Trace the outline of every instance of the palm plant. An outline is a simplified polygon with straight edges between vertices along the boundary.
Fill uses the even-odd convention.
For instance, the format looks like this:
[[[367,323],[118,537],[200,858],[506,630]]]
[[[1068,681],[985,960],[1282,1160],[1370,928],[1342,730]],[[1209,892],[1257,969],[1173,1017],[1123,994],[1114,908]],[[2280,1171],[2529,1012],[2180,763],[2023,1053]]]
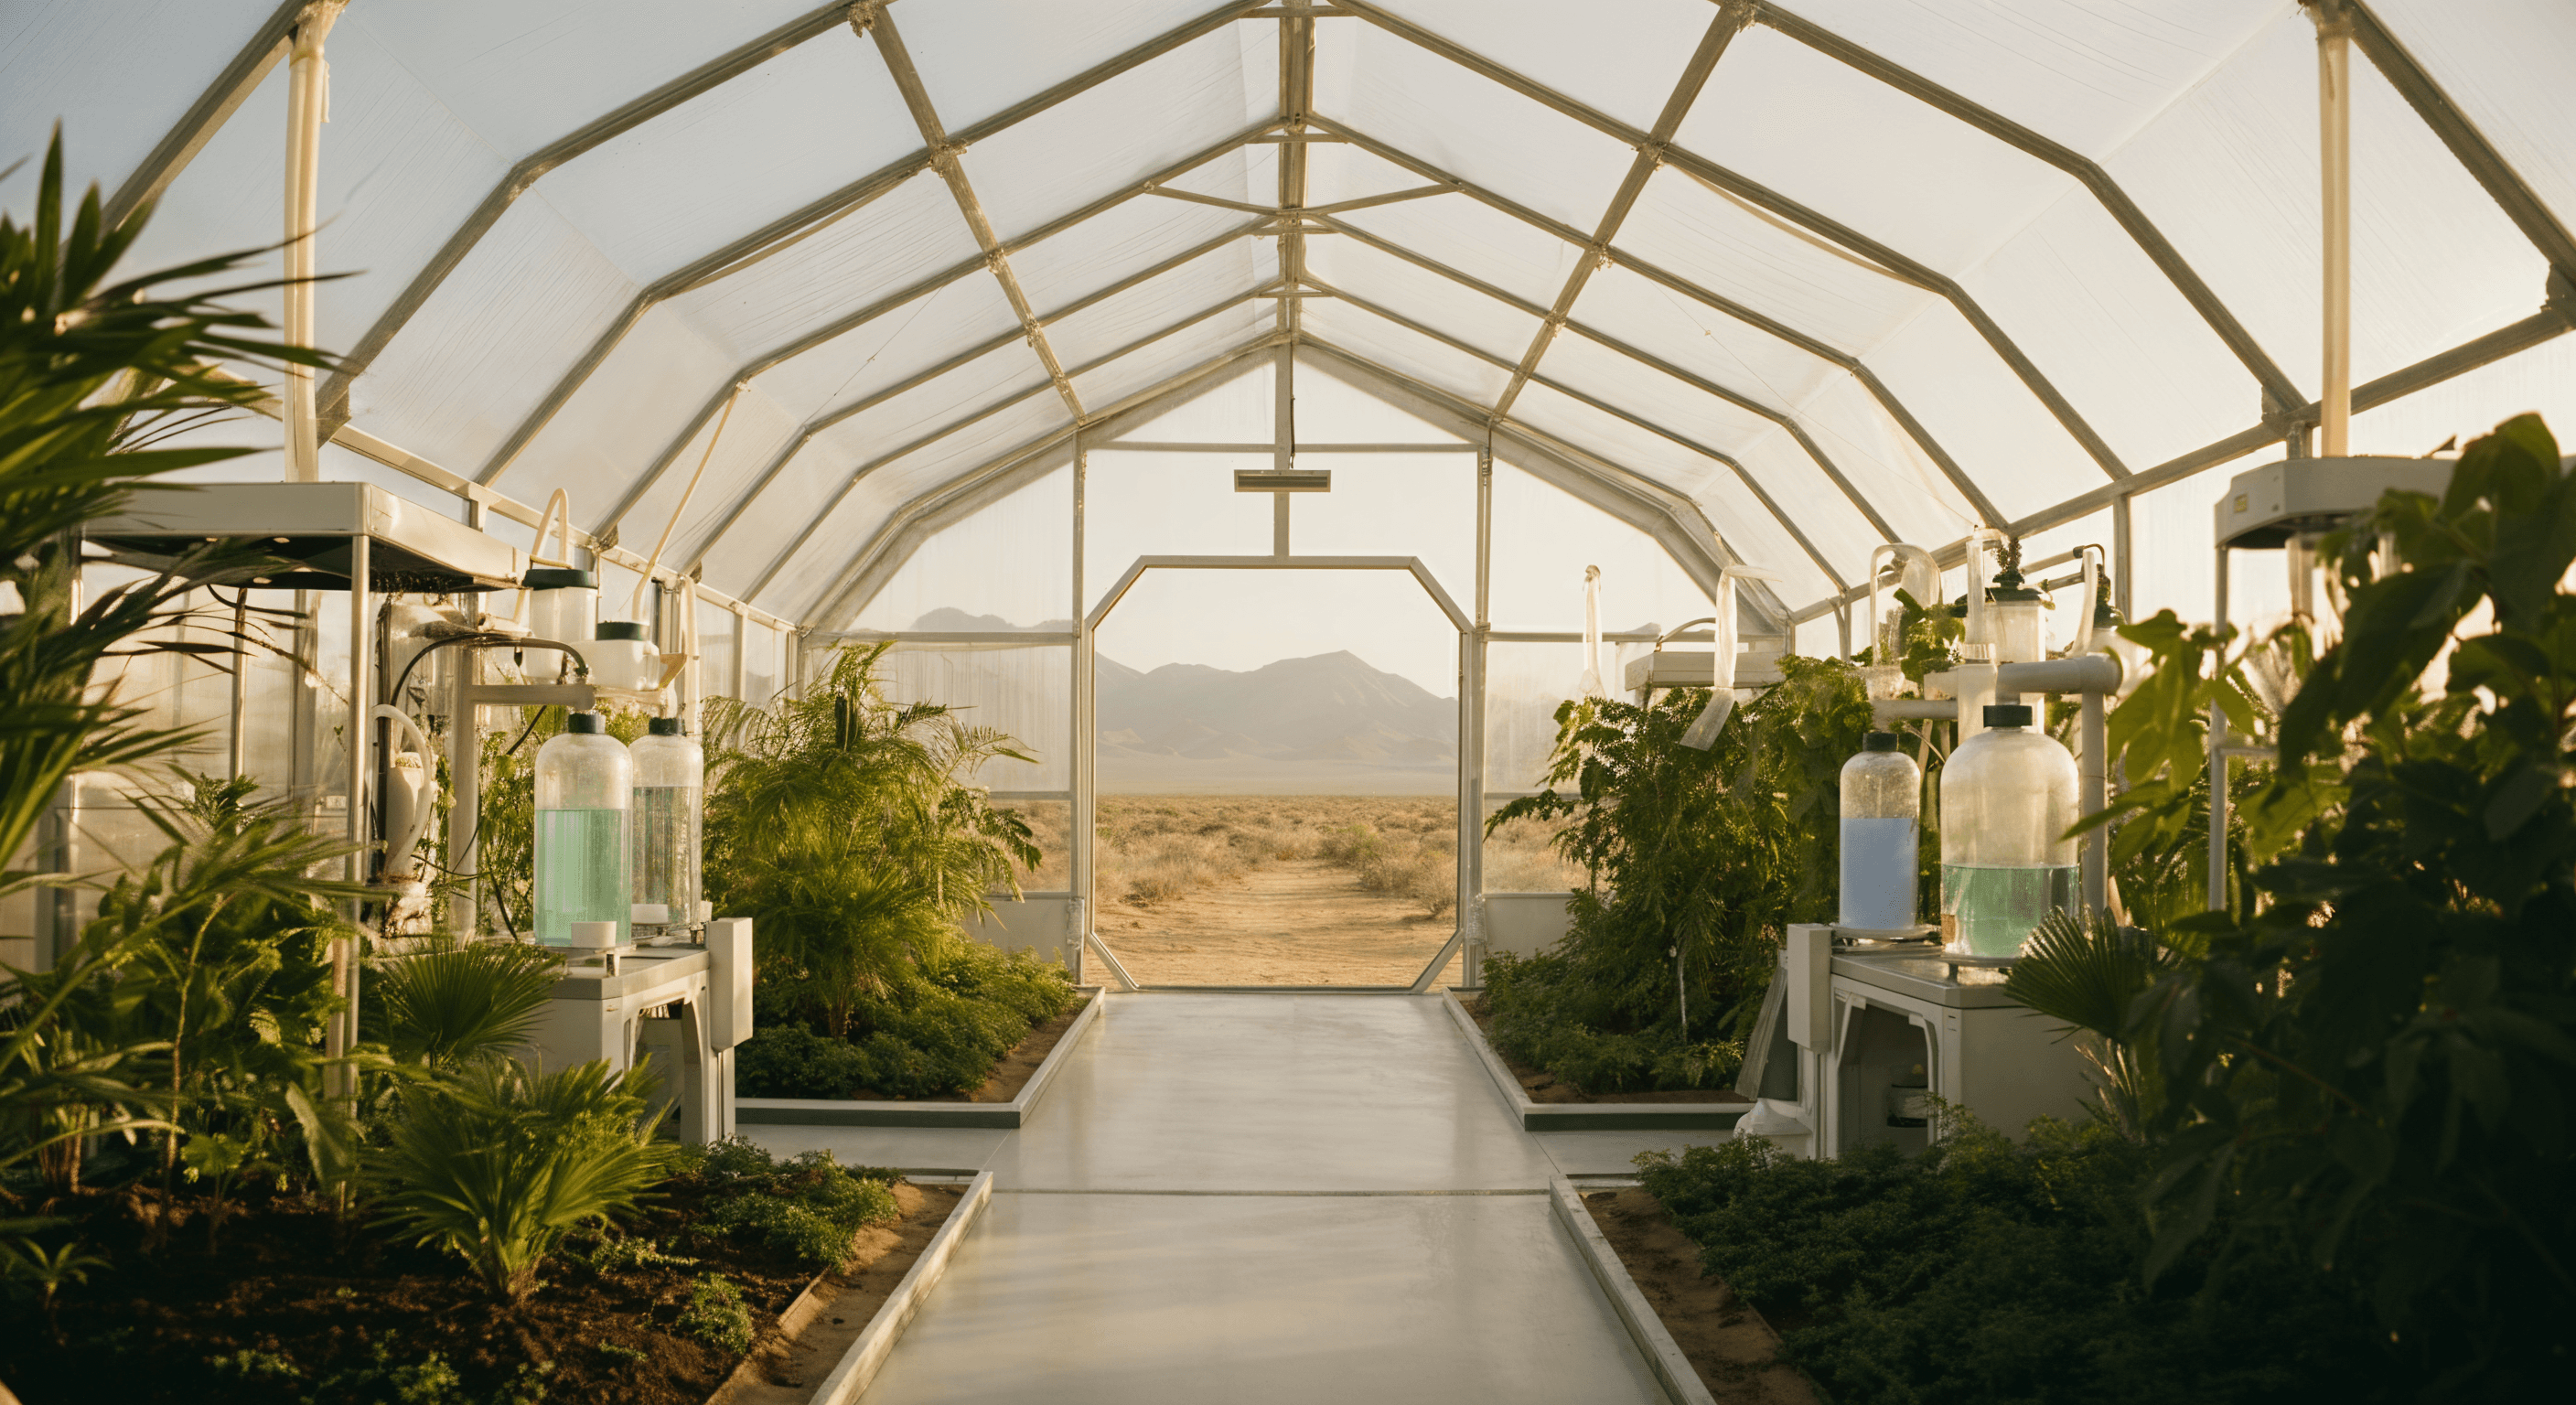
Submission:
[[[26,226],[0,215],[0,583],[15,588],[18,610],[0,614],[0,862],[21,853],[59,785],[73,772],[139,763],[187,741],[186,732],[146,725],[144,710],[90,690],[100,664],[142,648],[198,653],[229,653],[224,642],[137,644],[138,637],[183,615],[192,586],[260,571],[266,560],[219,547],[203,548],[74,608],[74,587],[85,554],[74,536],[80,524],[123,509],[153,477],[246,454],[247,448],[167,447],[160,440],[257,397],[258,387],[215,374],[208,361],[327,366],[323,354],[244,335],[267,325],[258,314],[225,308],[219,299],[270,285],[267,281],[160,297],[163,284],[218,278],[245,265],[259,250],[223,255],[108,284],[107,277],[144,229],[148,207],[109,227],[93,186],[65,231],[59,133],[43,162],[34,216]],[[33,880],[33,875],[0,877],[0,893]]]
[[[653,1077],[645,1061],[621,1073],[598,1061],[543,1075],[507,1058],[484,1057],[449,1078],[410,1091],[371,1176],[386,1212],[380,1225],[459,1256],[495,1294],[517,1301],[533,1291],[539,1266],[569,1232],[636,1212],[648,1187],[666,1173],[669,1154],[654,1141]]]
[[[816,1010],[836,1037],[848,1034],[854,1005],[935,960],[963,918],[988,909],[988,890],[1016,890],[1013,863],[1034,868],[1041,858],[1024,823],[970,784],[976,769],[992,758],[1030,759],[997,730],[967,726],[946,706],[886,701],[875,674],[887,645],[843,651],[819,685],[766,711],[719,699],[713,705],[707,868],[723,908],[760,921],[764,984]]]
[[[561,971],[560,957],[546,949],[487,941],[400,957],[388,962],[375,978],[385,1006],[384,1040],[394,1057],[449,1069],[528,1041]]]
[[[2140,1018],[2142,999],[2159,981],[2182,968],[2182,958],[2143,930],[2121,926],[2105,911],[2079,914],[2053,910],[2040,924],[2006,982],[2006,993],[2035,1012],[2064,1023],[2070,1034],[2083,1036],[2080,1047],[2102,1083],[2104,1108],[2116,1128],[2133,1141],[2143,1136],[2146,1124],[2163,1110],[2164,1095],[2154,1027]]]

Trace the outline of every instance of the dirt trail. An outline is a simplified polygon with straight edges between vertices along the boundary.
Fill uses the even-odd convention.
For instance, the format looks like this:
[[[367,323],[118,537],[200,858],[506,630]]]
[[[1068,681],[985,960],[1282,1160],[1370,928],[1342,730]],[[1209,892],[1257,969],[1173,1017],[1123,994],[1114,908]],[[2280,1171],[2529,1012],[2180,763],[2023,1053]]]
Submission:
[[[1105,902],[1098,924],[1100,935],[1140,984],[1400,985],[1411,983],[1454,930],[1453,916],[1425,917],[1416,902],[1362,891],[1350,871],[1316,858],[1262,864],[1234,884],[1147,906]],[[1443,983],[1455,973],[1454,957]]]

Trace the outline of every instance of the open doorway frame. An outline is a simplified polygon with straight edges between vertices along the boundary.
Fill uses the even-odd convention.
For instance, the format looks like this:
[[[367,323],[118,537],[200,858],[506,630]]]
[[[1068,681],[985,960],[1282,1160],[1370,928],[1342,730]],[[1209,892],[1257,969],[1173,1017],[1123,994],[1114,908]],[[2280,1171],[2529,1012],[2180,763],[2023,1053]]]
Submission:
[[[1475,896],[1480,889],[1483,748],[1481,742],[1483,706],[1476,626],[1418,557],[1390,556],[1304,556],[1280,555],[1148,555],[1138,557],[1080,622],[1074,646],[1075,698],[1073,814],[1071,827],[1073,891],[1078,901],[1085,959],[1097,956],[1111,982],[1128,991],[1163,989],[1270,991],[1301,993],[1323,991],[1426,992],[1467,943],[1476,919]],[[1136,982],[1097,931],[1097,753],[1096,632],[1145,572],[1159,570],[1275,570],[1392,571],[1408,573],[1456,629],[1458,638],[1457,698],[1459,710],[1458,821],[1456,926],[1440,950],[1408,986],[1151,986]]]

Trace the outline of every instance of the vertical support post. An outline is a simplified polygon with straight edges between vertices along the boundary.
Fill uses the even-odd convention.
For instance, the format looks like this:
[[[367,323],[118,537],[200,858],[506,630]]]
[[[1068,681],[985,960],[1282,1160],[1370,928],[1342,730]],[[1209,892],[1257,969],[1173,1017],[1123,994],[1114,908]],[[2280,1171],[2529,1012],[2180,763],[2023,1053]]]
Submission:
[[[1071,530],[1072,539],[1071,614],[1076,634],[1071,664],[1069,881],[1076,908],[1076,929],[1068,933],[1068,963],[1076,983],[1084,983],[1091,915],[1096,909],[1094,890],[1097,823],[1094,762],[1094,653],[1085,580],[1087,449],[1082,432],[1076,429],[1072,477]]]
[[[1274,472],[1284,474],[1293,467],[1294,449],[1293,391],[1294,383],[1294,346],[1284,342],[1277,348],[1274,390]],[[1290,555],[1290,493],[1274,492],[1273,554],[1282,557]]]
[[[370,538],[362,533],[350,539],[349,705],[346,723],[347,748],[345,838],[356,847],[346,859],[346,877],[354,883],[370,879],[369,785],[374,724],[369,714],[374,696],[374,652]],[[362,964],[357,924],[363,919],[363,903],[352,901],[345,906],[349,929],[333,940],[331,960],[335,993],[343,1003],[326,1029],[326,1056],[347,1056],[356,1043]],[[333,1070],[332,1094],[353,1102],[357,1092],[355,1073],[344,1066]]]
[[[747,610],[737,601],[730,609],[735,618],[734,643],[730,685],[731,695],[741,702],[752,703],[747,691],[747,663],[749,618]]]
[[[2207,727],[2209,800],[2206,890],[2208,910],[2223,911],[2227,907],[2229,880],[2226,860],[2229,819],[2229,796],[2228,725],[2223,709],[2214,703],[2210,707]],[[2230,581],[2230,549],[2222,544],[2216,548],[2214,615],[2214,629],[2223,635],[2228,625]]]
[[[284,187],[283,301],[284,339],[292,345],[311,346],[315,340],[315,291],[319,129],[328,116],[328,73],[323,44],[347,0],[316,0],[304,9],[290,35],[288,117]],[[321,482],[315,367],[287,364],[282,389],[286,479],[295,482]]]
[[[2351,283],[2350,56],[2352,21],[2341,0],[2321,0],[2316,7],[2319,49],[2320,146],[2323,249],[2322,385],[2320,399],[2320,456],[2337,458],[2349,454],[2348,432],[2351,409]]]
[[[2112,501],[2112,559],[2114,604],[2123,619],[2132,619],[2133,592],[2132,546],[2132,496],[2123,492]]]
[[[1465,640],[1465,680],[1462,688],[1460,845],[1461,983],[1468,988],[1480,988],[1487,946],[1482,873],[1488,701],[1486,681],[1491,624],[1489,615],[1492,531],[1493,458],[1490,429],[1478,456],[1473,630]]]
[[[2085,692],[2080,695],[2079,732],[2080,749],[2079,804],[2084,815],[2098,814],[2108,806],[2106,698],[2099,692]],[[2107,906],[2109,827],[2097,827],[2085,835],[2081,850],[2081,878],[2084,907],[2089,912],[2098,912]]]
[[[470,690],[480,682],[482,650],[470,644],[451,650],[452,697],[448,707],[447,738],[451,807],[448,813],[447,868],[460,889],[450,900],[447,925],[450,934],[464,941],[479,936],[481,888],[479,881],[480,746],[479,707],[470,700]]]
[[[241,586],[233,613],[231,647],[233,651],[230,681],[228,752],[228,775],[238,778],[246,771],[246,718],[248,702],[248,679],[251,657],[246,645],[248,586]]]

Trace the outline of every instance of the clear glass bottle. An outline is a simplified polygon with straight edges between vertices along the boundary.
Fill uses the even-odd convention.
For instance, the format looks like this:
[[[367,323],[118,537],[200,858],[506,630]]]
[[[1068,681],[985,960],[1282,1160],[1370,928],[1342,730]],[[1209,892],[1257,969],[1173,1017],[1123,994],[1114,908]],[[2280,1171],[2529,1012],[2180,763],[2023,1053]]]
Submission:
[[[701,886],[704,755],[699,742],[685,735],[679,718],[651,718],[648,733],[629,749],[634,760],[632,902],[637,905],[663,905],[673,926],[694,924]]]
[[[1866,734],[1863,751],[1849,759],[1840,772],[1840,927],[1866,932],[1899,932],[1917,927],[1917,862],[1922,771],[1901,749],[1897,733],[1874,731]]]
[[[630,813],[635,785],[635,765],[626,746],[606,733],[604,719],[597,713],[575,712],[568,715],[566,731],[548,741],[538,754],[535,770],[534,903],[536,940],[549,945],[570,945],[572,922],[615,921],[620,942],[627,940],[630,911]]]
[[[2064,834],[2077,820],[2078,773],[2074,757],[2052,737],[2031,730],[2032,709],[2018,704],[1989,706],[1984,711],[1985,730],[1961,745],[1944,768],[1941,781],[1942,934],[1947,949],[1963,955],[2017,956],[2032,929],[2053,909],[2073,908],[2078,900],[2078,845]]]

